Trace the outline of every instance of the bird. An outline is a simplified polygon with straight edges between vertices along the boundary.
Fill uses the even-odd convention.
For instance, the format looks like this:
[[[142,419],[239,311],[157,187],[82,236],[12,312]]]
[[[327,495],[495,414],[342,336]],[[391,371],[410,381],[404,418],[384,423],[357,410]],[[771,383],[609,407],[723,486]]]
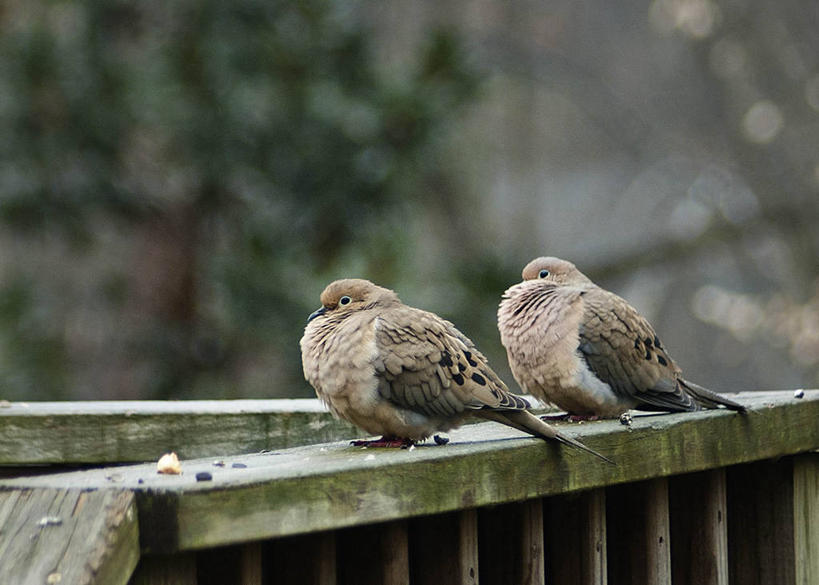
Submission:
[[[510,287],[503,293],[498,309],[498,327],[513,376],[524,391],[543,401],[552,403],[566,411],[570,418],[605,418],[616,417],[631,409],[654,411],[682,412],[723,407],[740,412],[747,410],[740,404],[683,378],[681,369],[670,356],[650,323],[623,298],[598,286],[568,261],[553,257],[539,257],[528,263],[522,271],[523,281]]]
[[[607,458],[544,422],[527,410],[531,405],[526,399],[511,393],[505,384],[488,365],[487,360],[471,341],[450,322],[432,313],[403,304],[395,292],[365,279],[336,279],[321,292],[321,307],[309,315],[300,345],[304,377],[333,414],[380,438],[367,441],[353,441],[355,445],[378,447],[407,447],[424,440],[434,433],[458,427],[470,415],[498,422],[541,438],[555,440],[587,452],[610,462]]]

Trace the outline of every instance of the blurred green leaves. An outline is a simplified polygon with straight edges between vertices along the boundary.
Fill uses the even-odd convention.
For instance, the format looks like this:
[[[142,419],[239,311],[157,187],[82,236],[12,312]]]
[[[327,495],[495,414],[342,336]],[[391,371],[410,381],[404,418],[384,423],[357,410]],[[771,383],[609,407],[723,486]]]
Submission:
[[[317,0],[296,3],[243,0],[235,2],[12,2],[0,20],[0,214],[6,228],[45,247],[68,245],[65,261],[83,263],[92,282],[72,281],[65,304],[34,300],[38,290],[59,287],[59,280],[32,268],[21,277],[4,275],[1,296],[4,355],[17,355],[16,361],[3,363],[3,378],[25,376],[48,396],[69,396],[81,380],[117,380],[126,387],[91,389],[109,397],[223,396],[291,394],[303,392],[297,344],[305,312],[316,300],[304,298],[304,288],[352,256],[372,269],[371,276],[386,275],[406,251],[395,228],[411,210],[407,195],[423,187],[427,176],[445,174],[436,157],[437,139],[453,111],[471,100],[477,79],[461,55],[458,40],[446,30],[433,30],[410,70],[388,75],[376,68],[366,29],[348,5]],[[91,354],[60,324],[71,319],[74,301],[99,312]],[[49,316],[50,332],[20,345],[20,324],[38,312]],[[109,246],[112,231],[128,241],[124,246]],[[111,371],[96,376],[81,372],[81,368]],[[140,375],[116,375],[135,368]]]

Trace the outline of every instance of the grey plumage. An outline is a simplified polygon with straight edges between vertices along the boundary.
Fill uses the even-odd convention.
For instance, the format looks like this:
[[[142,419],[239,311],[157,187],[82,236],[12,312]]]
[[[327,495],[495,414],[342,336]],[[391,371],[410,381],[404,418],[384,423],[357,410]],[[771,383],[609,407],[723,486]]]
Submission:
[[[523,389],[542,400],[552,402],[573,415],[617,416],[628,409],[687,411],[723,406],[738,411],[745,411],[742,405],[686,380],[647,320],[622,298],[597,286],[569,262],[551,256],[532,260],[523,270],[523,282],[509,288],[504,294],[498,310],[498,326],[513,374]]]
[[[601,456],[574,439],[559,432],[527,411],[530,405],[527,400],[510,392],[471,341],[449,322],[429,312],[404,305],[394,292],[362,279],[347,279],[332,282],[321,295],[322,307],[311,315],[300,343],[304,375],[333,413],[370,433],[389,439],[423,440],[436,432],[458,427],[468,415],[497,421],[540,437],[559,441]]]

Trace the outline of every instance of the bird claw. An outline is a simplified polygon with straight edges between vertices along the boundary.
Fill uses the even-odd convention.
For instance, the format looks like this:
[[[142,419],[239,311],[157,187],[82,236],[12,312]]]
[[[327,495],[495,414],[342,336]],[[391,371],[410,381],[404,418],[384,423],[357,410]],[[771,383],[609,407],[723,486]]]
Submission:
[[[364,447],[403,448],[401,449],[406,449],[414,445],[414,441],[410,439],[393,437],[383,437],[373,440],[357,440],[351,441],[351,445],[355,446]]]
[[[436,434],[433,438],[435,443],[438,445],[444,445],[448,444],[450,440],[448,437]]]

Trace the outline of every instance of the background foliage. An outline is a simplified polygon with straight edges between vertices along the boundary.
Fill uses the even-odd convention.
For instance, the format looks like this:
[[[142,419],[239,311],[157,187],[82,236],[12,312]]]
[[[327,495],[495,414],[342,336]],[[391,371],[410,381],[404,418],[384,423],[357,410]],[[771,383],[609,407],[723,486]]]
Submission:
[[[652,3],[562,2],[270,2],[7,2],[0,17],[0,399],[310,396],[301,374],[297,341],[325,283],[341,276],[362,276],[396,289],[407,302],[444,314],[475,339],[510,383],[494,322],[496,302],[531,257],[548,253],[571,259],[600,283],[621,292],[649,316],[690,377],[721,390],[817,385],[819,373],[819,58],[818,7],[806,2],[658,0]]]

